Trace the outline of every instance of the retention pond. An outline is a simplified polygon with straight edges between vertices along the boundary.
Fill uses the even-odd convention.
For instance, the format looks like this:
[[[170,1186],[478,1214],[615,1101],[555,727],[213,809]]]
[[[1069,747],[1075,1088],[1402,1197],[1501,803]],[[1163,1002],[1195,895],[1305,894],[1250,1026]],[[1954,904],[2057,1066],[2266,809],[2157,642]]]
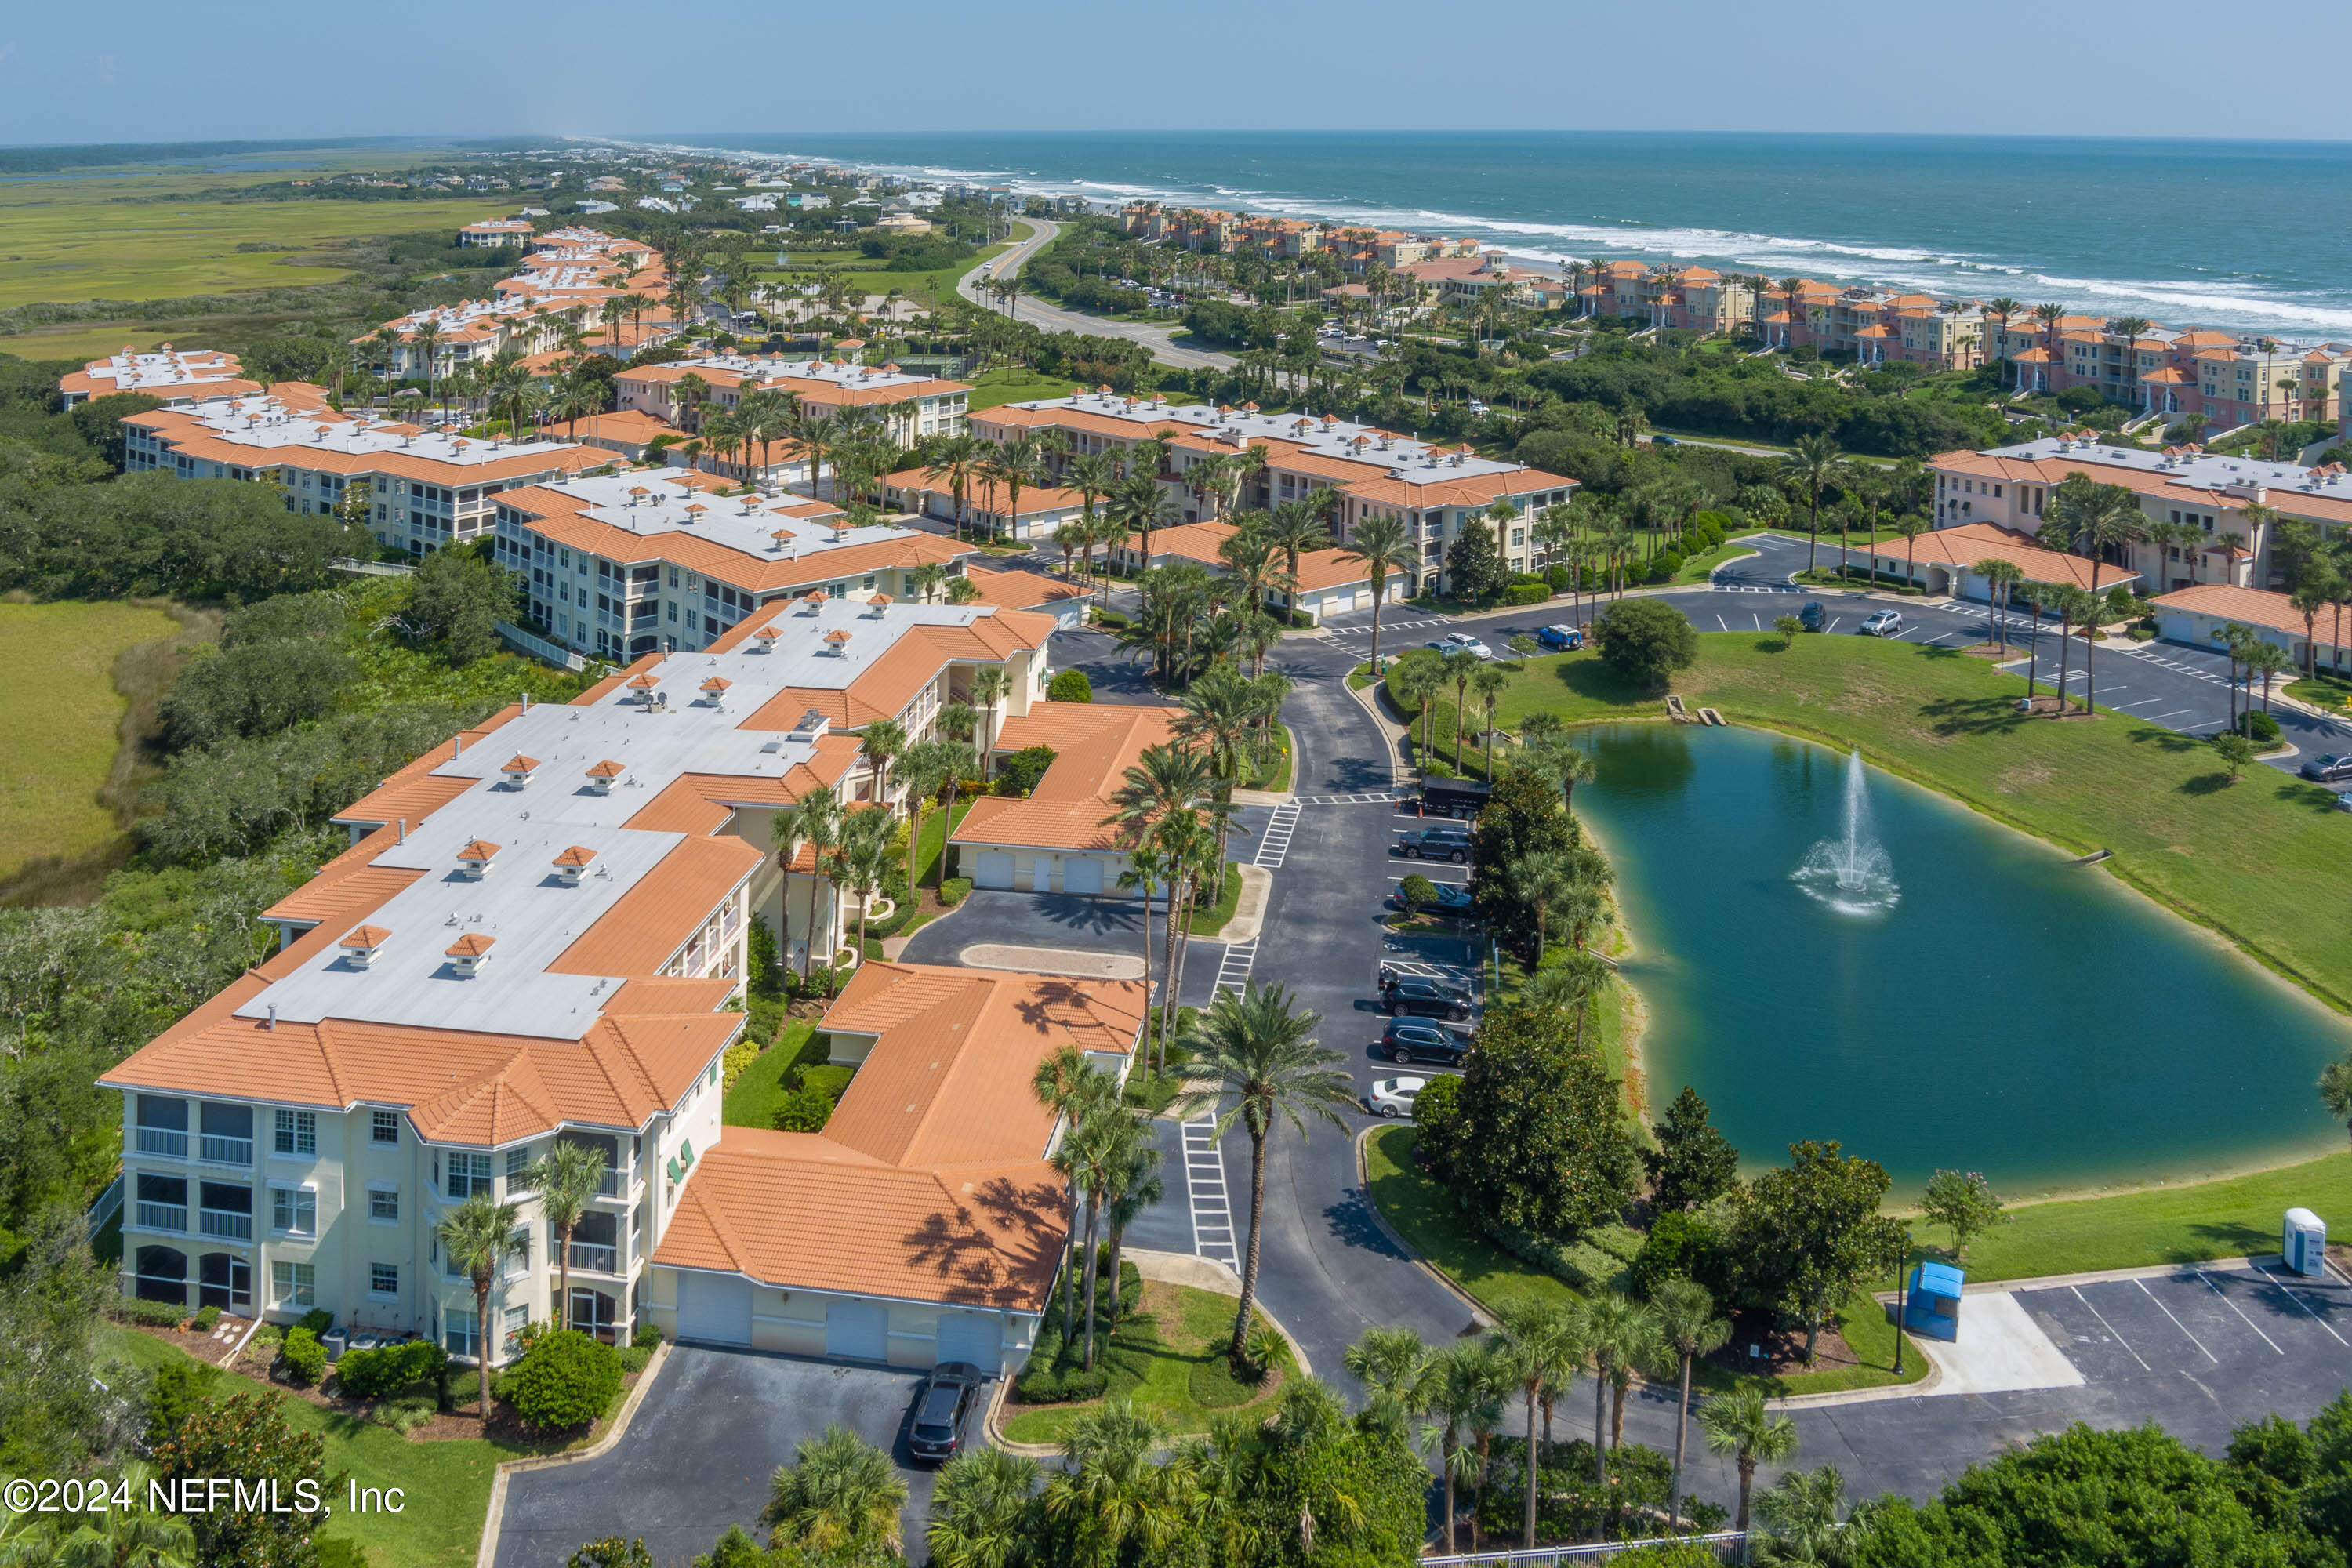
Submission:
[[[1934,794],[1813,744],[1762,731],[1641,724],[1586,731],[1599,769],[1575,799],[1612,855],[1636,952],[1624,967],[1650,1014],[1643,1048],[1654,1110],[1689,1081],[1750,1164],[1780,1162],[1790,1141],[1830,1138],[1887,1166],[1906,1197],[1938,1166],[1983,1171],[2008,1195],[2206,1175],[2325,1152],[2342,1142],[2313,1089],[2318,1070],[2352,1039],[2343,1020],[2225,945],[2121,886],[2110,876]]]

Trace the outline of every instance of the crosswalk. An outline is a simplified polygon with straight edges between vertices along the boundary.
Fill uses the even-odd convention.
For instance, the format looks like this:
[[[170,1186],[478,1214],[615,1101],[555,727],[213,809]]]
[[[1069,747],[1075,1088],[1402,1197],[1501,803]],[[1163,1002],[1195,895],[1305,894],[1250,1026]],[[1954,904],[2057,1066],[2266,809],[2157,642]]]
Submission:
[[[1436,616],[1426,618],[1399,621],[1383,621],[1380,628],[1382,635],[1450,624],[1450,617]],[[1368,625],[1322,628],[1326,639],[1344,637],[1370,637],[1372,628]]]
[[[1259,839],[1254,864],[1269,870],[1279,869],[1284,862],[1299,818],[1300,804],[1294,800],[1276,807]]]
[[[1239,1270],[1240,1258],[1222,1153],[1213,1138],[1213,1114],[1205,1114],[1180,1127],[1195,1254]]]
[[[1232,990],[1237,996],[1244,992],[1253,970],[1257,948],[1257,938],[1249,941],[1226,944],[1221,958],[1214,990]]]
[[[2202,666],[2193,664],[2147,649],[2135,649],[2125,656],[2136,660],[2215,684],[2227,684],[2226,677]]]
[[[1290,805],[1294,806],[1382,804],[1397,804],[1407,798],[1401,791],[1390,791],[1349,794],[1336,794],[1297,796]]]

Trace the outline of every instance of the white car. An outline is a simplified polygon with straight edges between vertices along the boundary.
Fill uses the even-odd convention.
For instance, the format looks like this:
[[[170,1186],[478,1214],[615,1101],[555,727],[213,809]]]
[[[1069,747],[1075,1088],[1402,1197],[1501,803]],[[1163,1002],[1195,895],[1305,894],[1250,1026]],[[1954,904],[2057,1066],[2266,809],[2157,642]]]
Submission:
[[[1465,650],[1473,653],[1482,660],[1492,660],[1495,656],[1487,646],[1473,635],[1462,632],[1445,635],[1440,641],[1429,645],[1443,651]]]
[[[1901,615],[1893,609],[1881,609],[1864,618],[1858,628],[1859,634],[1882,637],[1894,637],[1902,631],[1906,624]]]
[[[1372,1112],[1385,1118],[1410,1117],[1412,1113],[1416,1097],[1430,1080],[1420,1077],[1399,1077],[1373,1081],[1366,1098],[1367,1106]]]

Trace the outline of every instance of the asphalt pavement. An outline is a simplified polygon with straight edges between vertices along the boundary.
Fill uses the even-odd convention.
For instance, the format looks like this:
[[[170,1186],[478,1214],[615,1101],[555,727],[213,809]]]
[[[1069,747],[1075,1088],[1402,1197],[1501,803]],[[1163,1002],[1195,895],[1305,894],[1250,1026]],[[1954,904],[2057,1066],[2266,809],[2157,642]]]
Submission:
[[[1162,323],[1118,321],[1069,309],[1024,295],[1013,301],[1014,319],[1051,331],[1123,339],[1146,346],[1157,362],[1181,368],[1229,368],[1236,363],[1234,355],[1182,346],[1173,340],[1173,329]],[[1036,233],[1007,252],[959,279],[958,290],[975,303],[992,310],[998,308],[985,286],[988,281],[1018,273],[1030,258],[1054,238],[1061,226],[1049,220],[1027,216],[1020,220],[1034,226]]]

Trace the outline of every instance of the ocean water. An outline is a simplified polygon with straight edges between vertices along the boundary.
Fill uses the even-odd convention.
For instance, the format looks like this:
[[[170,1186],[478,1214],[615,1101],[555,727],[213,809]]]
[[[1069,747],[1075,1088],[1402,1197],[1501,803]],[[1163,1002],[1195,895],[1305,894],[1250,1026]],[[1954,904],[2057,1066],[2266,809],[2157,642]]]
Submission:
[[[1915,136],[1337,132],[1109,133],[672,135],[644,138],[662,144],[808,157],[937,178],[985,180],[1030,193],[1115,201],[1142,198],[1473,237],[1533,260],[1633,257],[1973,296],[2058,301],[2086,313],[2145,315],[2167,324],[2352,340],[2352,143]]]

